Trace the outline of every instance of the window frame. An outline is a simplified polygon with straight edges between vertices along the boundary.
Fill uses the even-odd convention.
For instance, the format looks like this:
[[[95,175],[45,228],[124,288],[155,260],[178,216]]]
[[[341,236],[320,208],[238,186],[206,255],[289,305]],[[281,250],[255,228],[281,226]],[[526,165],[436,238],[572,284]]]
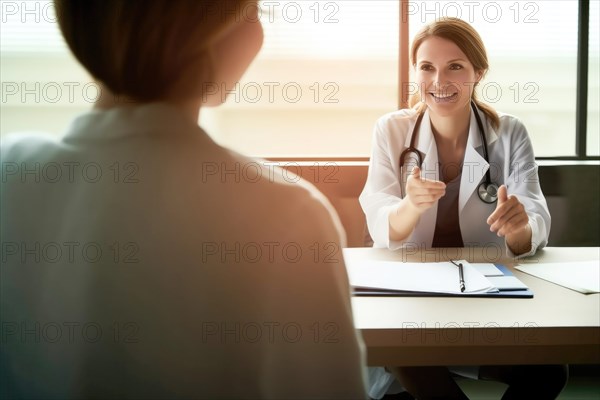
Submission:
[[[588,159],[587,154],[587,122],[588,100],[588,79],[589,57],[589,0],[580,0],[578,11],[578,40],[577,63],[576,116],[576,159]],[[600,159],[598,156],[594,158]]]

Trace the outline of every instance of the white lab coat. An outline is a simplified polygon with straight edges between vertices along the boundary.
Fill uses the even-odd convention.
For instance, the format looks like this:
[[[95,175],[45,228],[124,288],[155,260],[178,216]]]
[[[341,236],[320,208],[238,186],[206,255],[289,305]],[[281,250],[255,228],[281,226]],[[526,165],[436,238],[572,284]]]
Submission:
[[[501,237],[490,231],[486,220],[495,209],[497,203],[487,204],[480,200],[477,191],[479,184],[485,180],[485,173],[490,168],[492,182],[499,186],[505,183],[509,195],[515,195],[524,206],[528,215],[532,233],[532,247],[530,252],[519,257],[529,256],[547,244],[550,227],[550,217],[547,205],[540,187],[532,145],[524,125],[515,116],[500,114],[500,127],[496,130],[490,125],[484,113],[479,110],[488,143],[489,165],[483,155],[482,144],[475,115],[471,112],[469,134],[465,152],[459,195],[459,222],[464,245],[468,247],[488,247],[492,251],[506,252],[510,256],[514,256]],[[395,250],[403,246],[424,249],[431,248],[437,217],[437,204],[426,211],[421,217],[411,235],[403,241],[393,241],[389,239],[389,227],[388,216],[398,205],[402,198],[403,188],[400,181],[406,182],[406,168],[402,169],[402,178],[399,163],[401,153],[410,146],[411,134],[417,118],[416,111],[406,109],[384,115],[376,123],[373,136],[373,147],[367,181],[359,199],[366,216],[369,231],[376,247],[384,247]],[[417,137],[415,146],[423,157],[421,177],[439,180],[439,169],[436,143],[431,128],[428,111],[425,111]],[[369,368],[370,387],[369,394],[372,398],[381,398],[395,380],[382,368]],[[471,378],[478,378],[478,367],[455,367],[452,371]]]
[[[488,143],[489,165],[483,157],[482,144],[475,117],[472,110],[469,135],[465,151],[459,196],[459,220],[463,241],[466,247],[497,247],[513,255],[506,246],[504,239],[491,232],[486,220],[495,209],[497,203],[487,204],[480,200],[477,191],[479,184],[485,180],[485,172],[490,169],[492,181],[499,186],[505,183],[509,195],[516,195],[527,211],[532,232],[532,247],[530,252],[521,256],[530,255],[547,244],[550,227],[550,217],[546,202],[540,187],[533,150],[525,127],[516,117],[500,113],[500,127],[496,130],[489,124],[483,112],[479,111]],[[405,168],[401,179],[399,160],[401,152],[409,146],[411,133],[417,116],[413,110],[401,110],[386,115],[379,119],[374,129],[373,148],[367,181],[359,200],[367,219],[369,231],[374,241],[374,247],[387,247],[394,250],[404,246],[415,246],[419,248],[431,248],[437,216],[437,203],[423,214],[411,235],[402,242],[389,240],[388,214],[397,207],[402,197],[401,180],[406,183]],[[422,177],[439,180],[439,169],[436,143],[432,132],[428,112],[426,111],[419,130],[415,146],[423,156]]]
[[[339,219],[323,195],[307,182],[259,160],[248,158],[217,145],[197,124],[188,121],[177,109],[161,103],[86,113],[76,119],[60,141],[37,136],[2,140],[1,234],[3,246],[1,274],[2,372],[2,397],[35,398],[365,398],[364,344],[353,324],[348,281],[341,253],[345,238]]]

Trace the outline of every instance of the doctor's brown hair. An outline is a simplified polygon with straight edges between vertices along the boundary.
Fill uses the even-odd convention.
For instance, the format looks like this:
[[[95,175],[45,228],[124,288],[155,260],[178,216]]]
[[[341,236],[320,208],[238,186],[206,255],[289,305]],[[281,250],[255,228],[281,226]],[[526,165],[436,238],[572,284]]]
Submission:
[[[484,44],[478,32],[469,24],[461,19],[448,17],[439,19],[425,26],[416,34],[411,47],[411,61],[414,67],[416,64],[416,55],[419,47],[425,40],[433,36],[442,38],[450,41],[457,45],[473,66],[475,71],[481,71],[483,77],[489,68],[488,58]],[[477,106],[486,116],[495,130],[499,127],[500,121],[497,112],[490,106],[478,100],[475,92],[473,89],[473,100]],[[420,102],[420,94],[414,94],[409,100],[409,106],[413,107]],[[418,112],[424,112],[425,105],[421,105],[417,107]]]
[[[231,25],[251,14],[246,8],[258,6],[256,1],[238,0],[54,0],[57,19],[63,35],[73,54],[95,79],[102,83],[115,95],[124,96],[143,102],[147,102],[172,98],[186,98],[200,96],[213,75],[210,44]]]

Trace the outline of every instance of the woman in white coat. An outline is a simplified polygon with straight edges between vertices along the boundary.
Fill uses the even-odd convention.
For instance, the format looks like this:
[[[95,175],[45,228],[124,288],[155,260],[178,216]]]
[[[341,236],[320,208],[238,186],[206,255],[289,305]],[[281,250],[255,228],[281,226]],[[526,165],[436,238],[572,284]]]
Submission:
[[[504,248],[511,256],[527,256],[547,244],[550,227],[550,217],[545,199],[540,188],[532,146],[524,125],[514,116],[499,113],[478,100],[474,89],[488,70],[487,55],[481,38],[471,26],[460,19],[444,18],[424,27],[413,40],[411,54],[419,93],[410,100],[412,108],[391,113],[380,118],[375,127],[372,154],[367,181],[360,200],[375,247],[386,247],[392,250],[408,245],[424,248],[441,247],[496,246]],[[409,392],[419,398],[464,398],[464,394],[452,380],[446,368],[389,368]],[[554,398],[564,386],[566,374],[563,366],[530,367],[524,372],[536,398]],[[471,372],[474,377],[497,379],[510,384],[506,399],[516,395],[533,398],[523,391],[517,376],[523,372],[522,368],[483,367]],[[381,397],[394,379],[382,369],[370,371],[372,384],[371,397]],[[535,384],[536,376],[544,380],[555,379],[551,384]]]

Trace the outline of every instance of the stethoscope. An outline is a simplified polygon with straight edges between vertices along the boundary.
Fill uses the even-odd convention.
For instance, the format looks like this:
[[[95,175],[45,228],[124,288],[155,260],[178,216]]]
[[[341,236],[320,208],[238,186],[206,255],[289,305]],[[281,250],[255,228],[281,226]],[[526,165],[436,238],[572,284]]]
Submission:
[[[478,193],[479,197],[484,203],[491,204],[495,203],[498,198],[498,185],[492,182],[491,178],[490,169],[488,168],[485,175],[485,181],[478,186]],[[411,153],[415,155],[419,166],[421,167],[423,162],[421,154],[415,147],[416,136],[415,134],[418,130],[424,114],[423,112],[419,114],[411,134],[410,146],[403,151],[400,156],[400,175],[402,178],[402,171],[406,159]],[[471,106],[477,121],[480,136],[483,143],[483,153],[485,161],[489,164],[489,159],[487,145],[487,141],[482,122],[474,102],[471,102]]]

